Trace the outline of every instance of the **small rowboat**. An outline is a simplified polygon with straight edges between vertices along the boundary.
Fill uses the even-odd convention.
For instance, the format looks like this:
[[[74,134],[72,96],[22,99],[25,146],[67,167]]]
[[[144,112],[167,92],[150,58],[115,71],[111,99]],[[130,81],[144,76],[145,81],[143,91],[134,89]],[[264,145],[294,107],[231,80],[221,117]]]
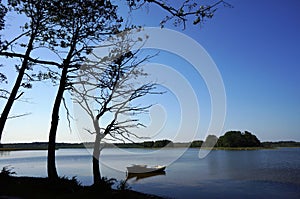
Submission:
[[[126,180],[133,179],[135,179],[135,181],[138,181],[143,179],[152,177],[157,176],[162,176],[166,175],[166,172],[164,171],[160,171],[158,172],[139,173],[127,173]]]
[[[128,174],[129,173],[144,173],[157,172],[161,172],[165,170],[166,166],[159,166],[161,165],[151,167],[147,167],[147,165],[133,165],[129,167],[127,167]]]

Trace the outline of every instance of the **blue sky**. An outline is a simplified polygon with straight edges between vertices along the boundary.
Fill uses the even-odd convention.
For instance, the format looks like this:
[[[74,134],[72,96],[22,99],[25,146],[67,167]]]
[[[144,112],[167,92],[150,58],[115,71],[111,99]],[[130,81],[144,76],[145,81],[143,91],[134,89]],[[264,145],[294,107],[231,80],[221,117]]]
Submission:
[[[227,112],[223,132],[230,130],[252,131],[261,141],[292,140],[300,141],[300,70],[299,66],[300,60],[300,14],[298,10],[300,2],[296,0],[285,1],[281,0],[270,1],[248,0],[228,0],[235,8],[220,8],[212,19],[207,21],[199,27],[189,26],[184,30],[174,27],[170,23],[166,27],[179,31],[194,39],[205,48],[216,64],[223,78],[227,99]],[[17,113],[31,112],[32,114],[28,116],[8,121],[3,136],[3,142],[18,142],[47,141],[50,122],[51,108],[56,91],[56,87],[52,88],[49,82],[35,84],[34,89],[27,91],[24,97],[29,99],[31,103],[19,102],[15,103],[12,114]],[[200,128],[196,138],[203,139],[203,133],[208,125],[210,114],[209,94],[201,77],[192,78],[193,71],[186,71],[175,64],[179,62],[184,63],[184,60],[174,59],[165,59],[164,64],[171,65],[187,78],[197,93],[201,115]],[[132,16],[132,22],[151,27],[158,26],[165,13],[154,7],[150,7],[149,11],[144,10],[135,12]],[[69,133],[62,109],[59,130],[57,137],[58,141],[79,141],[76,132]],[[172,138],[172,122],[166,125],[166,131],[156,138]],[[14,69],[7,67],[0,68],[8,74],[10,83],[14,82]],[[165,105],[166,111],[173,109],[169,105]],[[5,101],[1,100],[0,108]],[[14,31],[10,29],[6,35]],[[163,57],[155,61],[163,61]],[[172,56],[166,54],[164,58]],[[170,97],[168,94],[164,101]],[[176,118],[170,121],[176,122]],[[70,107],[73,104],[69,102]]]

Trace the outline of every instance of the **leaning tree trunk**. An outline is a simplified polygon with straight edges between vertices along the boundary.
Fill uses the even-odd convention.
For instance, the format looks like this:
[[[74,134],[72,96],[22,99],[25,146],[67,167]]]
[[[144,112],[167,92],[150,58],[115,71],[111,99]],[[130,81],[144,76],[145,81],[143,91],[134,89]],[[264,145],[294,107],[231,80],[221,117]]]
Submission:
[[[51,126],[49,134],[48,149],[48,158],[47,165],[48,177],[50,180],[54,180],[58,179],[58,177],[55,160],[55,151],[56,139],[56,135],[59,119],[59,112],[60,106],[66,86],[67,80],[68,65],[64,65],[62,72],[58,91],[55,100],[52,112],[52,117]]]
[[[28,43],[28,47],[25,53],[24,60],[23,60],[21,68],[20,67],[19,72],[15,83],[9,97],[1,115],[0,120],[0,143],[1,141],[2,135],[5,125],[7,119],[10,111],[16,98],[17,98],[18,91],[20,87],[26,70],[28,66],[28,62],[30,55],[31,52],[33,48],[33,43],[36,35],[37,34],[33,33],[30,38],[29,42]]]
[[[76,48],[76,40],[78,32],[76,32],[71,46],[67,56],[63,63],[63,69],[61,75],[58,91],[55,100],[52,112],[52,116],[51,125],[49,133],[48,150],[47,170],[49,179],[54,181],[58,179],[58,177],[55,160],[55,155],[56,135],[58,126],[59,118],[59,111],[61,103],[63,99],[63,95],[65,90],[67,86],[68,74],[68,70],[70,66],[72,57],[74,52]]]
[[[101,182],[101,176],[99,164],[100,152],[100,146],[101,136],[98,132],[96,135],[94,146],[93,153],[93,173],[94,185],[100,184]]]

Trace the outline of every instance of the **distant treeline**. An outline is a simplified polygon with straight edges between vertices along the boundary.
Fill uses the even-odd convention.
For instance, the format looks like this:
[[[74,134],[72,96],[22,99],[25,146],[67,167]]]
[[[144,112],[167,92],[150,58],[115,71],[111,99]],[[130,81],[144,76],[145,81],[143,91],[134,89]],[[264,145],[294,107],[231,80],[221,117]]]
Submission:
[[[257,137],[249,132],[246,131],[243,133],[239,131],[228,131],[230,132],[226,132],[223,136],[218,137],[214,135],[208,135],[205,140],[206,141],[197,140],[199,141],[194,141],[191,143],[191,147],[201,147],[230,148],[234,148],[247,147],[245,148],[254,147],[261,147],[261,143]]]
[[[189,147],[193,148],[204,147],[227,148],[237,148],[244,147],[248,148],[255,147],[269,148],[284,147],[300,147],[300,142],[290,141],[266,142],[260,142],[256,136],[251,133],[246,131],[243,133],[239,131],[229,131],[222,136],[218,137],[214,135],[208,135],[205,141],[200,140],[196,140],[191,142],[178,143],[174,143],[170,140],[165,139],[163,140],[152,141],[148,141],[137,143],[116,143],[112,144],[106,143],[105,148],[119,147],[120,148],[147,148],[178,147]],[[2,148],[10,150],[11,149],[15,149],[19,150],[24,149],[38,149],[42,150],[47,149],[49,143],[45,142],[35,142],[33,143],[22,143],[6,144],[2,144]],[[68,148],[93,148],[94,144],[93,142],[89,142],[85,143],[57,143],[56,146],[57,149]]]
[[[277,142],[262,142],[262,146],[265,147],[300,147],[300,142],[290,141],[279,141]]]
[[[35,149],[46,150],[48,147],[48,142],[35,142],[31,143],[16,143],[6,144],[2,144],[1,148],[8,149]],[[57,149],[62,148],[83,148],[85,147],[83,143],[57,143],[56,146]]]

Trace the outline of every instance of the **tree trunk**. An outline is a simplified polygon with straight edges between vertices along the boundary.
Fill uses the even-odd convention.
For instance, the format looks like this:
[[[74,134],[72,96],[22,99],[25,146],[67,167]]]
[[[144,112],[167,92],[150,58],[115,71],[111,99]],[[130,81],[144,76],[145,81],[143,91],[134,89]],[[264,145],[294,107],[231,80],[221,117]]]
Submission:
[[[73,54],[76,48],[76,40],[78,33],[79,32],[76,32],[71,46],[67,56],[63,63],[63,69],[61,75],[58,91],[55,100],[52,112],[52,116],[51,125],[49,133],[48,150],[47,170],[49,179],[54,181],[58,179],[58,177],[55,160],[55,154],[56,136],[59,119],[59,111],[60,107],[63,97],[64,91],[66,90],[68,77],[67,76]]]
[[[56,134],[59,120],[59,112],[60,106],[66,86],[67,80],[68,65],[64,65],[62,72],[59,86],[57,94],[55,100],[52,112],[52,117],[51,126],[49,134],[48,149],[48,158],[47,165],[48,177],[50,180],[54,180],[58,179],[58,176],[56,168],[55,157],[55,156]]]
[[[98,132],[96,135],[94,146],[93,153],[93,173],[94,185],[100,184],[101,180],[101,176],[99,164],[100,152],[100,146],[101,136]]]
[[[15,83],[9,97],[1,115],[0,120],[0,143],[1,141],[2,135],[5,125],[7,119],[10,111],[17,96],[19,88],[20,88],[25,72],[28,66],[28,62],[30,54],[33,48],[33,44],[36,34],[34,33],[32,33],[30,39],[28,43],[28,47],[25,53],[25,57],[22,63],[22,65],[20,69]]]

